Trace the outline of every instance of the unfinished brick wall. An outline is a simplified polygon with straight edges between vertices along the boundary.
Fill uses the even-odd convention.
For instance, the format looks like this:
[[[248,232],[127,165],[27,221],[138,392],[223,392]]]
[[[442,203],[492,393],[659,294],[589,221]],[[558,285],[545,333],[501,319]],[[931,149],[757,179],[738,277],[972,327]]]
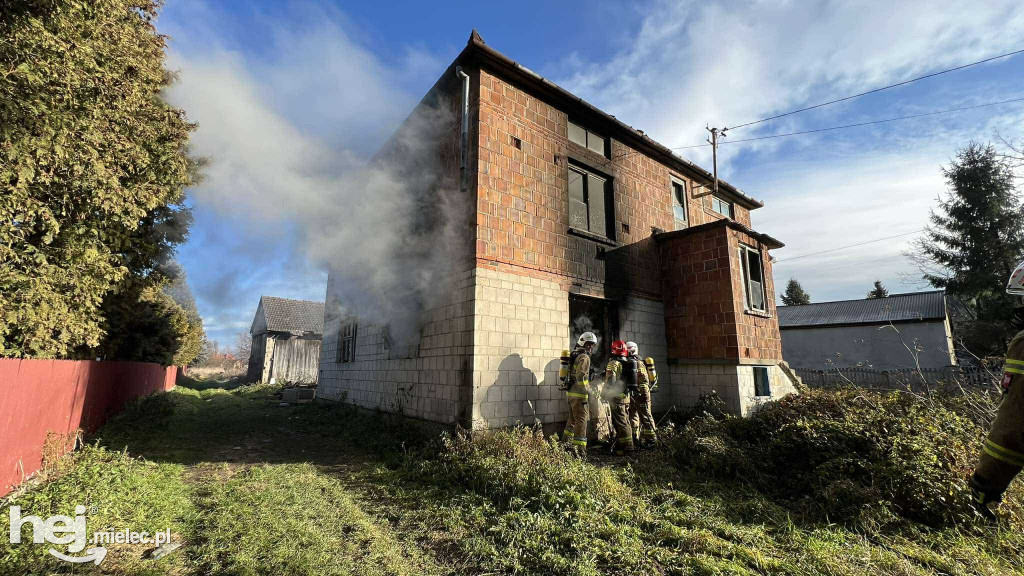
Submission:
[[[782,349],[781,336],[778,325],[771,257],[767,248],[755,238],[738,230],[729,230],[729,240],[730,258],[736,262],[732,269],[733,301],[733,315],[736,319],[737,339],[735,353],[736,357],[744,359],[782,361]],[[741,272],[739,265],[739,250],[740,244],[756,248],[760,252],[764,270],[766,314],[757,314],[745,311]]]
[[[562,276],[576,283],[582,293],[602,297],[634,293],[660,298],[658,248],[649,240],[653,228],[673,230],[671,176],[686,182],[688,194],[688,217],[693,226],[723,218],[711,210],[707,184],[674,173],[662,164],[612,138],[610,159],[567,140],[568,115],[484,69],[479,72],[479,143],[476,258]],[[613,182],[614,222],[611,239],[623,246],[614,247],[568,233],[568,168],[570,161],[608,175]],[[734,210],[737,221],[749,223],[749,211],[736,204]],[[598,257],[599,248],[608,250],[608,255]],[[519,138],[519,148],[512,143]]]
[[[567,409],[565,393],[556,389],[560,351],[570,347],[569,294],[603,299],[617,310],[618,338],[637,342],[643,356],[654,356],[663,382],[654,400],[657,411],[695,399],[713,376],[739,412],[751,404],[740,363],[770,358],[775,348],[770,324],[736,313],[743,294],[733,276],[739,237],[731,238],[725,226],[657,242],[653,230],[673,230],[672,177],[686,185],[688,221],[691,227],[723,221],[711,208],[710,181],[698,181],[674,171],[578,118],[572,120],[610,139],[608,158],[567,140],[567,114],[485,69],[466,67],[471,79],[468,221],[466,272],[452,275],[445,301],[426,311],[417,351],[404,358],[385,348],[381,329],[370,321],[360,324],[355,363],[335,363],[339,322],[325,324],[320,397],[338,399],[446,423],[458,422],[476,429],[523,424],[564,422]],[[570,230],[568,192],[570,163],[607,175],[612,184],[612,224],[606,240]],[[439,144],[451,172],[458,126],[454,126]],[[683,359],[733,363],[710,375],[704,368],[669,361]],[[749,226],[749,210],[734,204],[734,220]],[[444,96],[453,106],[456,90]],[[771,295],[770,267],[765,266]]]
[[[780,361],[783,357],[774,299],[774,285],[768,248],[758,238],[722,225],[680,235],[670,235],[661,241],[666,324],[670,357],[680,359],[720,359]],[[757,249],[761,255],[764,269],[766,306],[765,314],[746,310],[739,248],[741,244]]]
[[[726,227],[717,227],[684,235],[674,236],[661,242],[665,316],[667,331],[668,357],[676,359],[717,359],[736,358],[738,353],[736,338],[737,330],[729,242]]]

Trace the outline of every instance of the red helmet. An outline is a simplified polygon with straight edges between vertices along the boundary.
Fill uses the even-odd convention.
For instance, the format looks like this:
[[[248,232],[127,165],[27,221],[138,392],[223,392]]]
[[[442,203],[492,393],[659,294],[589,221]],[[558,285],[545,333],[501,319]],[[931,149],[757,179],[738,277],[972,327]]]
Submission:
[[[615,356],[626,356],[628,354],[625,341],[619,340],[614,340],[611,345],[611,354]]]

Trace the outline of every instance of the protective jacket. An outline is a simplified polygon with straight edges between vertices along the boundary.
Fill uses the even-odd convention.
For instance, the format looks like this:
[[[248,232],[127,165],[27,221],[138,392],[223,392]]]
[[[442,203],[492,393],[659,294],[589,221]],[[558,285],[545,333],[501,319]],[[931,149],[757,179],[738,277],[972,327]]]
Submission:
[[[563,433],[563,440],[572,443],[575,449],[585,452],[587,443],[587,427],[589,420],[589,402],[591,371],[591,357],[582,346],[577,346],[572,353],[572,364],[570,376],[570,385],[567,391],[567,397],[569,408],[569,418]]]
[[[652,445],[656,440],[656,423],[653,416],[651,404],[651,388],[649,384],[649,377],[644,363],[637,355],[632,358],[636,363],[637,367],[637,387],[631,394],[631,400],[629,411],[631,427],[636,439],[646,445]]]
[[[612,421],[615,432],[615,439],[616,453],[622,454],[633,451],[633,435],[629,417],[629,394],[628,385],[623,377],[624,372],[631,366],[626,357],[612,357],[607,364],[605,375],[605,395],[610,404]]]
[[[980,459],[971,483],[980,504],[1000,501],[1004,492],[1024,466],[1024,330],[1013,338],[1008,347],[1002,381],[1003,395],[997,414],[988,436],[983,445]]]

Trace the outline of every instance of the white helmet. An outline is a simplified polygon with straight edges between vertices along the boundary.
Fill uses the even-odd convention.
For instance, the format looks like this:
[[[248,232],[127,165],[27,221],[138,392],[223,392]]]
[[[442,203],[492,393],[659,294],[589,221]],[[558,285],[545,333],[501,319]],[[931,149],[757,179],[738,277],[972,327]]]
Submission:
[[[636,343],[631,341],[626,341],[626,348],[629,355],[634,356],[638,355],[638,347]]]
[[[577,342],[577,346],[583,346],[588,343],[590,343],[596,346],[598,341],[597,336],[592,332],[588,331],[581,334]]]
[[[1020,296],[1024,296],[1024,260],[1015,268],[1008,281],[1006,291],[1009,294]]]

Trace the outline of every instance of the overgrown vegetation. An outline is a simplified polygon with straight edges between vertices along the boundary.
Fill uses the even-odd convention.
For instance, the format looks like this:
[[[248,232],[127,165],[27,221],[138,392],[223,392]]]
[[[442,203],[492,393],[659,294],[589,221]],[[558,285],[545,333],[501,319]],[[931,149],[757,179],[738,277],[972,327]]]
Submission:
[[[929,398],[898,392],[879,394],[852,388],[827,391],[811,390],[770,405],[748,419],[715,417],[706,414],[691,419],[671,442],[669,453],[680,466],[718,480],[741,481],[811,519],[843,522],[861,529],[876,529],[910,520],[934,527],[969,525],[977,520],[964,479],[972,473],[987,426],[966,416],[962,398],[937,396]],[[1021,491],[1011,492],[1004,509],[1017,520],[1021,519]],[[994,412],[995,401],[986,394],[973,393]]]
[[[162,560],[142,560],[143,550],[125,547],[101,566],[106,572],[165,574],[753,574],[1024,574],[1020,486],[1010,492],[1000,528],[977,522],[961,504],[965,483],[988,412],[984,398],[933,400],[850,390],[815,391],[772,407],[747,420],[726,417],[712,397],[663,430],[664,445],[625,461],[596,453],[580,461],[533,429],[521,428],[478,434],[424,434],[405,420],[337,404],[278,406],[276,386],[245,386],[232,391],[182,388],[138,402],[99,433],[98,443],[75,454],[65,475],[16,497],[26,510],[52,514],[72,506],[82,494],[102,494],[113,513],[89,529],[108,523],[117,528],[168,524],[185,547]],[[36,571],[31,561],[51,561],[36,552],[19,550],[0,561],[0,573]]]
[[[195,126],[161,98],[173,77],[164,67],[165,38],[153,26],[160,4],[158,0],[32,1],[4,1],[0,16],[0,221],[0,355],[12,357],[71,358],[104,355],[169,363],[189,360],[188,337],[196,331],[187,312],[159,291],[175,275],[169,270],[174,246],[184,240],[192,217],[185,203],[184,189],[195,182],[199,163],[186,152],[189,135]],[[155,307],[152,322],[162,322],[154,343],[130,347],[127,343],[152,338],[154,325],[132,332],[123,311]],[[167,340],[174,340],[175,350],[166,353]]]

